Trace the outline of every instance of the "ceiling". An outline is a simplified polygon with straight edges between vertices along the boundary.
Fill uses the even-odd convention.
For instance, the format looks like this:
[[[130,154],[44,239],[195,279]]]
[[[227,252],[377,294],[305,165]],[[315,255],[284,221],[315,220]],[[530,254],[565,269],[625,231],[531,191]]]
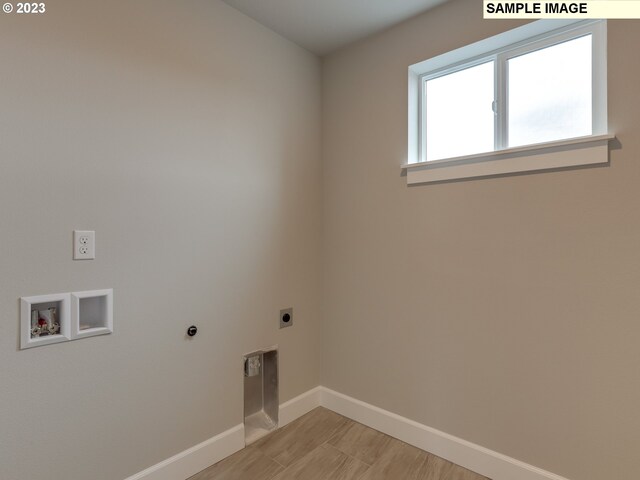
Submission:
[[[224,2],[285,37],[315,54],[322,55],[329,53],[347,44],[382,30],[446,1],[447,0],[223,0]]]

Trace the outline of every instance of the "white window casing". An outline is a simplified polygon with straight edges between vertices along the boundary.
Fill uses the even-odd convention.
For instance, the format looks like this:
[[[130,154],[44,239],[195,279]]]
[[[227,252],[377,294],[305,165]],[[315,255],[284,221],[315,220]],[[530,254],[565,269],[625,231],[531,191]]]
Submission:
[[[408,142],[408,162],[401,167],[406,170],[408,184],[426,183],[476,177],[608,163],[608,142],[615,137],[608,132],[607,113],[606,20],[539,20],[518,28],[424,61],[409,67]],[[508,144],[506,64],[511,59],[577,38],[590,34],[592,38],[592,100],[591,104],[592,122],[590,135],[510,148]],[[424,94],[426,81],[469,68],[489,61],[494,62],[495,73],[494,94],[496,112],[494,128],[494,151],[427,161],[425,124],[426,108]]]

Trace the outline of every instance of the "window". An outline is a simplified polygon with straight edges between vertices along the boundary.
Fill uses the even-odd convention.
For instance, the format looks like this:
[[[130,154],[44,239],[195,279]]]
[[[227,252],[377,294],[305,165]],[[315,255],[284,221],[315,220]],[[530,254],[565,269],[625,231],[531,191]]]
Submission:
[[[466,66],[460,70],[425,79],[423,85],[424,105],[425,147],[426,159],[431,160],[466,155],[493,150],[495,133],[493,104],[494,100],[495,61],[488,61],[478,65]],[[459,141],[461,132],[464,132],[464,142]]]
[[[591,135],[593,130],[592,120],[592,34],[581,37],[507,59],[507,118],[508,146],[514,146],[539,143],[569,138]]]
[[[434,181],[608,162],[608,139],[606,112],[606,21],[574,21],[542,20],[412,66],[409,70],[409,143],[408,173],[432,171],[418,176],[425,181]],[[589,147],[597,147],[598,155]]]

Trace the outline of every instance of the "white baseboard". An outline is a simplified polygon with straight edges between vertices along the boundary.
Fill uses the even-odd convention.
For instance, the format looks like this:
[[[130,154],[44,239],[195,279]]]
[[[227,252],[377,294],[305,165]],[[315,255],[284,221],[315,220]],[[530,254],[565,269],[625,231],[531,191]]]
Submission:
[[[464,467],[494,480],[568,480],[562,477],[451,435],[329,389],[319,386],[280,405],[279,412],[279,426],[282,427],[319,406],[323,407]],[[232,454],[244,448],[244,426],[241,424],[130,477],[124,480],[184,480]]]
[[[244,448],[244,426],[240,424],[205,441],[130,477],[124,480],[185,480],[215,463]]]
[[[176,455],[130,477],[124,480],[184,480],[245,447],[244,425],[240,424]],[[319,406],[322,387],[316,387],[280,405],[279,410],[279,426],[282,427]]]
[[[567,479],[512,458],[435,429],[326,388],[322,387],[320,401],[322,406],[344,416],[410,444],[494,480],[567,480]]]
[[[321,395],[323,388],[319,386],[312,389],[280,405],[279,410],[279,427],[283,427],[294,420],[309,412],[320,405]]]

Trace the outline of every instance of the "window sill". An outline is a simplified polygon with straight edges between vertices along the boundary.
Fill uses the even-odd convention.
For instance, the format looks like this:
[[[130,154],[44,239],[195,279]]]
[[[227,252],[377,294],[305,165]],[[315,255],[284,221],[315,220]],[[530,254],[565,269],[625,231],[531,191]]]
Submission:
[[[616,137],[611,134],[589,136],[554,142],[524,146],[460,157],[402,165],[402,169],[407,171],[407,185],[426,183],[527,172],[531,172],[587,165],[608,164],[608,143]]]

